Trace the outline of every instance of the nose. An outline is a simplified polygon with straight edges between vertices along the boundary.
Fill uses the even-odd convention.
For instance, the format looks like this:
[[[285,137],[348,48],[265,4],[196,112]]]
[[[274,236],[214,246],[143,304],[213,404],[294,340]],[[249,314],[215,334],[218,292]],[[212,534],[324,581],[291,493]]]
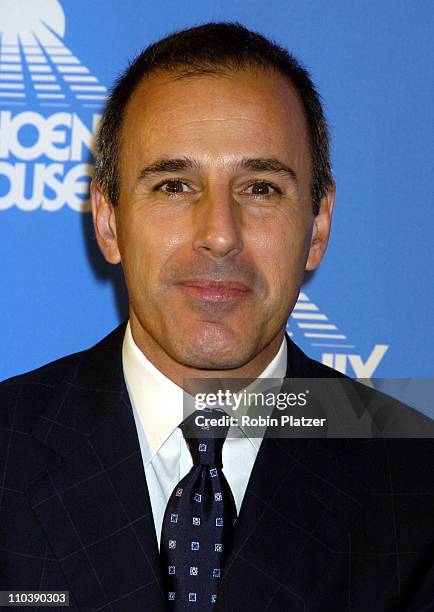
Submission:
[[[235,255],[241,251],[243,247],[241,232],[241,225],[240,212],[236,202],[234,202],[229,193],[222,195],[222,189],[217,189],[212,192],[208,191],[196,204],[193,216],[194,229],[193,234],[193,249],[207,256],[218,258]]]

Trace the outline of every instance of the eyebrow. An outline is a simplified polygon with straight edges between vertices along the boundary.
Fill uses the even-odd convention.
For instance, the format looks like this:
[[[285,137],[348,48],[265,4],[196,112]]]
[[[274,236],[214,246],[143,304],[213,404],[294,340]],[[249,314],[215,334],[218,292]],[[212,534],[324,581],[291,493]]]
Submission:
[[[268,172],[287,175],[292,181],[298,184],[297,176],[294,170],[288,165],[275,158],[244,158],[237,166],[243,169],[251,170],[257,172]]]
[[[144,180],[151,176],[165,173],[178,172],[201,167],[200,165],[192,159],[186,157],[184,158],[172,158],[174,159],[164,158],[159,160],[145,167],[140,171],[139,180]]]
[[[285,175],[297,185],[298,185],[297,175],[293,169],[288,165],[275,158],[244,158],[235,164],[235,169],[240,170],[249,170],[255,172],[268,172]],[[152,176],[167,173],[175,172],[180,172],[193,169],[200,170],[202,166],[199,162],[187,157],[181,158],[163,158],[143,168],[140,172],[139,177],[139,181],[144,180]]]

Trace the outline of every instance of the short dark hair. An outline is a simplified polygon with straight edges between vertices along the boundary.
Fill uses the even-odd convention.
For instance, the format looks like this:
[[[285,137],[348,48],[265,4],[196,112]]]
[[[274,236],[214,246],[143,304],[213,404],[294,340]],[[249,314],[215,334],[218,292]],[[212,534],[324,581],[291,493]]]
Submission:
[[[287,77],[294,87],[302,103],[310,137],[312,175],[312,202],[314,215],[318,214],[321,199],[332,182],[328,128],[320,97],[314,86],[307,70],[285,49],[261,35],[247,29],[238,23],[210,23],[176,32],[148,47],[133,61],[115,83],[108,100],[102,117],[96,143],[95,160],[95,180],[113,205],[118,205],[120,193],[119,163],[122,125],[128,103],[136,88],[147,75],[158,70],[171,70],[182,76],[206,74],[215,74],[225,68],[238,69],[248,66],[274,69]]]

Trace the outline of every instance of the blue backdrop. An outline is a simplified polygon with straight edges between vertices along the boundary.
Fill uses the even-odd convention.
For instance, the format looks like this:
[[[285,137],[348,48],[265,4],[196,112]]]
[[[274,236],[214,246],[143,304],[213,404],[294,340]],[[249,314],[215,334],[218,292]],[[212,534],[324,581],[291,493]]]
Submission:
[[[0,1],[0,150],[1,350],[0,379],[30,369],[68,353],[85,348],[101,338],[126,315],[126,300],[119,275],[101,259],[94,240],[86,202],[90,138],[108,89],[127,61],[147,44],[176,29],[211,20],[237,20],[287,46],[309,68],[325,102],[333,139],[333,164],[337,187],[334,225],[328,253],[319,271],[309,278],[288,326],[294,340],[311,356],[357,377],[430,377],[433,373],[433,319],[432,124],[434,3],[427,1],[369,1],[275,0],[271,2],[236,0],[119,1],[111,0],[33,0],[29,2]]]

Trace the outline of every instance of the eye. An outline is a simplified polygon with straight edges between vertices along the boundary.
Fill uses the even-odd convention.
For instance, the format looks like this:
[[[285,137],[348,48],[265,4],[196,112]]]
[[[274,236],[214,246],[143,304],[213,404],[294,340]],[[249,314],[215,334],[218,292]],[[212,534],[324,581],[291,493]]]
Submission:
[[[265,181],[256,181],[248,186],[243,192],[256,196],[269,196],[275,193],[281,193],[281,191],[270,183]]]
[[[192,190],[187,183],[179,179],[169,179],[171,180],[166,180],[157,185],[154,189],[156,191],[160,191],[171,194],[175,194],[182,193],[191,192]]]

